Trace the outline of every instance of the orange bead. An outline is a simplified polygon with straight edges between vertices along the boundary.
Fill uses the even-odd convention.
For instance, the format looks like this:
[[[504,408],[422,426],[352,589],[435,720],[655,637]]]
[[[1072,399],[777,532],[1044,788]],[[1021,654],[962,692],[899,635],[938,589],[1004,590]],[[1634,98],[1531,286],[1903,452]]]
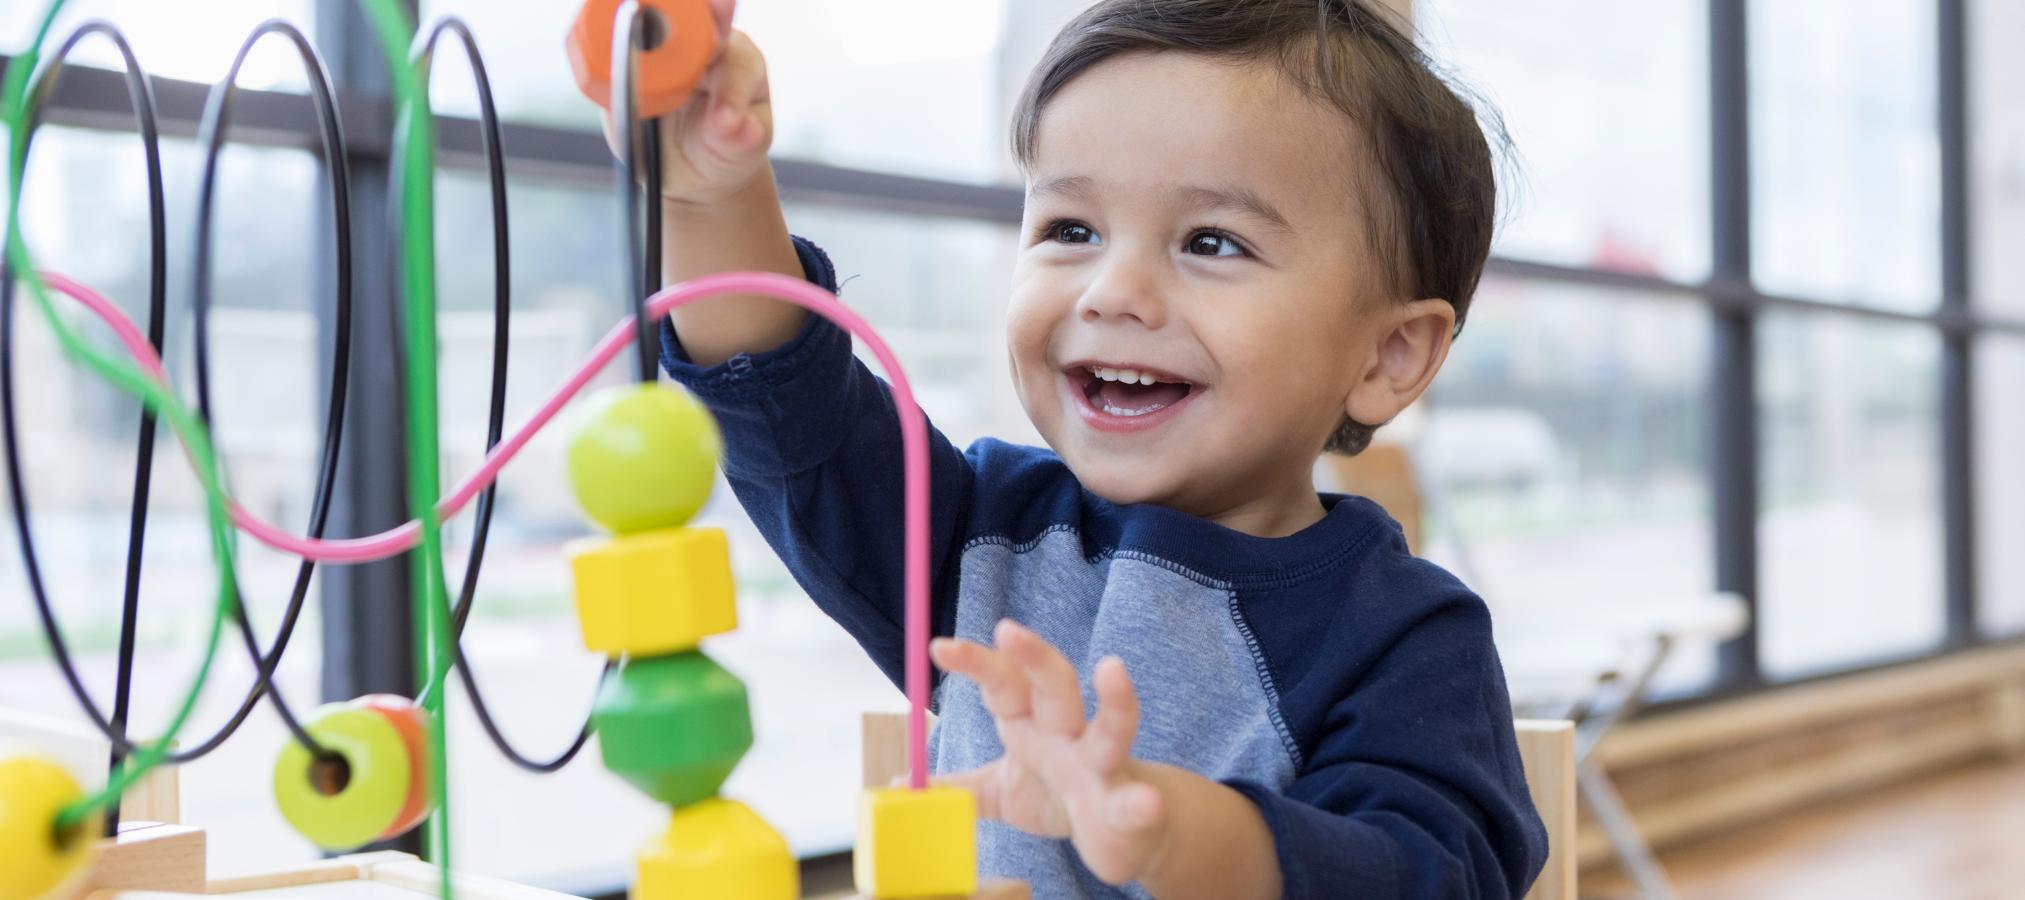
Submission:
[[[404,806],[392,825],[380,836],[381,840],[393,838],[410,831],[433,811],[433,799],[428,732],[431,721],[428,712],[406,697],[388,694],[373,694],[359,697],[351,703],[379,714],[395,727],[408,751],[410,764],[409,793]]]
[[[716,54],[718,42],[717,26],[707,0],[638,0],[639,6],[661,19],[660,44],[640,53],[635,89],[638,99],[637,112],[641,118],[660,117],[681,108]],[[571,66],[582,93],[602,107],[612,109],[610,75],[612,64],[614,23],[620,0],[586,0],[572,26],[566,44]]]

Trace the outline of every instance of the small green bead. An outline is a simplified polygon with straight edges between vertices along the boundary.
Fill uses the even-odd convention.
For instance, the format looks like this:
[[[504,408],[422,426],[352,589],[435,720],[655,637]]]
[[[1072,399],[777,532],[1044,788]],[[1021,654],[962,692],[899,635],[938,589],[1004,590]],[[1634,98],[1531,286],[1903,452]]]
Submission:
[[[589,517],[607,529],[620,534],[683,526],[703,505],[711,491],[722,442],[712,415],[679,387],[659,384],[641,384],[605,389],[591,396],[575,421],[566,451],[570,480],[579,502]]]
[[[678,807],[715,795],[753,742],[745,684],[699,651],[666,656],[631,660],[605,681],[593,706],[593,723],[606,767],[657,801]]]

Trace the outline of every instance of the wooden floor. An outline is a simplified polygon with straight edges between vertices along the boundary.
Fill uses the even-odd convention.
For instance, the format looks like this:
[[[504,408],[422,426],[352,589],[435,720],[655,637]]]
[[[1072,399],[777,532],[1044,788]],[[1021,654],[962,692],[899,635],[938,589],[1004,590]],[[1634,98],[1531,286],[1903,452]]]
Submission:
[[[1709,839],[1661,855],[1682,900],[1815,900],[1819,898],[1922,898],[1926,900],[2012,900],[2025,897],[2025,759],[1977,764],[1835,802],[1764,825]],[[1623,881],[1609,874],[1584,875],[1584,897],[1630,896]]]

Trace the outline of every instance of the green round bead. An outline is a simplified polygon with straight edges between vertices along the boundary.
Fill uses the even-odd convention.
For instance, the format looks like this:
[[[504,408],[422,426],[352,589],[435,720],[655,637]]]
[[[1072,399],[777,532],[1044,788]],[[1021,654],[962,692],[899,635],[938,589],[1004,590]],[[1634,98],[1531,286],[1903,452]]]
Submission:
[[[397,821],[407,802],[411,777],[411,765],[406,744],[396,727],[379,712],[346,704],[328,704],[303,721],[304,729],[321,745],[344,758],[347,777],[335,793],[327,794],[315,784],[315,761],[309,749],[291,739],[278,754],[272,775],[277,806],[290,825],[305,838],[327,850],[348,850],[375,841]]]
[[[641,384],[602,390],[588,399],[568,441],[567,460],[571,485],[588,516],[612,532],[623,534],[683,526],[702,506],[710,494],[722,442],[712,416],[681,388],[658,384]]]
[[[606,767],[657,801],[677,807],[714,796],[753,742],[746,687],[739,679],[698,651],[630,661],[605,680],[595,701],[592,716]]]

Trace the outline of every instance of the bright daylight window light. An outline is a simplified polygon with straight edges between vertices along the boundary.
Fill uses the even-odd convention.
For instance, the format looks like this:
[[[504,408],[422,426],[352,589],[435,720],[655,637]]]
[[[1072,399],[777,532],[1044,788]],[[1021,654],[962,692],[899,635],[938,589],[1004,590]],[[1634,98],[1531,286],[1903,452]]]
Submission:
[[[848,4],[825,4],[824,8],[849,60],[866,65],[910,63],[970,59],[989,54],[999,42],[1004,12],[1003,0],[966,0],[962,2],[922,3],[917,0],[856,0]]]

